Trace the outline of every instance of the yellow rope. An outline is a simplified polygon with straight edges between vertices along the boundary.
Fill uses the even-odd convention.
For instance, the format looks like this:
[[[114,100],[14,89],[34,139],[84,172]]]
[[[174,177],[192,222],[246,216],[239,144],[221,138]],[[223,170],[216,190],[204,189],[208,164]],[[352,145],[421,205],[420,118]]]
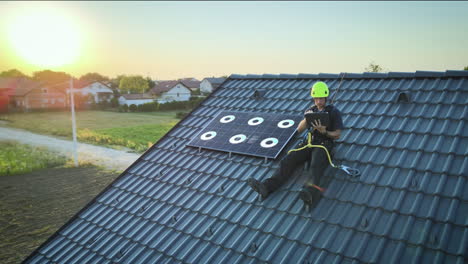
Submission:
[[[302,150],[306,148],[320,148],[324,149],[327,155],[330,165],[335,168],[339,168],[338,166],[334,165],[331,159],[331,157],[328,150],[325,146],[319,145],[312,145],[311,143],[311,139],[312,137],[311,132],[308,132],[308,134],[307,145],[306,145],[302,147],[297,149],[293,149],[288,151],[288,154],[292,153],[290,152],[298,151]]]

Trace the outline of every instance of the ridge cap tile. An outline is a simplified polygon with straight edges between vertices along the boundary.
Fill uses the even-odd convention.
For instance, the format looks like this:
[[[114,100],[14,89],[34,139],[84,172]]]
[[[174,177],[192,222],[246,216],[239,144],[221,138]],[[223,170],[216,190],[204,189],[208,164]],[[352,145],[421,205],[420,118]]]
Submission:
[[[320,79],[335,79],[340,77],[340,75],[339,74],[327,73],[319,73],[318,75]]]
[[[446,72],[434,71],[416,71],[415,73],[415,77],[434,77],[432,78],[444,77]]]
[[[468,77],[468,71],[466,70],[447,70],[445,76],[450,77]]]
[[[364,78],[373,78],[377,79],[377,78],[381,79],[379,78],[384,78],[388,77],[388,74],[387,73],[371,72],[364,72],[363,75]]]

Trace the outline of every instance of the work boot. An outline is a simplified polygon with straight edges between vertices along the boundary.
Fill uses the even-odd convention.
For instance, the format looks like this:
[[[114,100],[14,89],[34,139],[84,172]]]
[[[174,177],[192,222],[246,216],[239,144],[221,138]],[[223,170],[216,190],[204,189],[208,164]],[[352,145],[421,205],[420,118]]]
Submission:
[[[309,205],[313,205],[319,201],[322,195],[322,189],[318,186],[317,186],[313,184],[311,185],[305,185],[299,193],[299,197],[305,204]]]
[[[255,192],[259,193],[262,199],[266,199],[269,194],[268,190],[265,184],[253,178],[251,178],[247,180],[248,184]]]

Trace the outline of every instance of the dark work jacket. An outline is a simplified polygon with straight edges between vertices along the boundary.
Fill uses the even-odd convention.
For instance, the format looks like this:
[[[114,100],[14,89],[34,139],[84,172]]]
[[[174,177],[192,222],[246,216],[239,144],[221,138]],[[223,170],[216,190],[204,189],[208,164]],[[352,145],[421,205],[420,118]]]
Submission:
[[[304,114],[315,112],[325,112],[329,114],[329,121],[330,119],[329,126],[325,129],[328,131],[333,131],[340,130],[344,128],[342,119],[340,111],[332,105],[326,105],[323,111],[319,111],[317,106],[314,105],[306,110]],[[312,144],[318,144],[326,146],[330,150],[334,147],[334,140],[322,134],[315,129],[312,133],[313,139]],[[313,128],[308,127],[309,131]]]

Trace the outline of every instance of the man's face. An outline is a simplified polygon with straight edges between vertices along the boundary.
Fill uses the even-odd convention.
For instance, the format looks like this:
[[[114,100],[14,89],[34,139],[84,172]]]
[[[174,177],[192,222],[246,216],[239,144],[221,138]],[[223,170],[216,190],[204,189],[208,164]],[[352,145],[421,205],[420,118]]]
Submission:
[[[326,97],[323,97],[319,98],[313,98],[314,100],[315,105],[319,108],[324,108],[326,105]]]

